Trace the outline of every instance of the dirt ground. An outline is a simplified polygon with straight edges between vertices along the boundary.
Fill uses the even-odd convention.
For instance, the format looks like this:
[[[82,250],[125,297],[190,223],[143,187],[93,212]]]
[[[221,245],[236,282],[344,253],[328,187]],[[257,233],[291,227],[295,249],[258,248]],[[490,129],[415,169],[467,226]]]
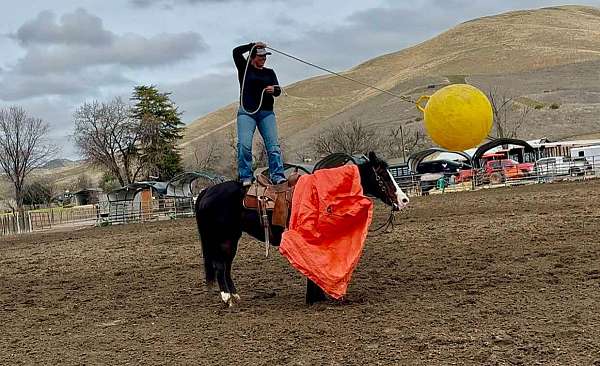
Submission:
[[[600,181],[506,188],[414,198],[410,208],[398,214],[394,232],[370,236],[344,303],[330,302],[309,307],[304,304],[304,280],[277,252],[265,260],[262,245],[244,236],[234,267],[234,274],[243,302],[230,310],[222,307],[216,291],[204,288],[199,243],[193,219],[30,235],[0,239],[1,364],[123,364],[270,365],[359,365],[454,364],[503,365],[507,364],[580,365],[600,364]],[[377,205],[375,225],[383,221],[387,208]]]

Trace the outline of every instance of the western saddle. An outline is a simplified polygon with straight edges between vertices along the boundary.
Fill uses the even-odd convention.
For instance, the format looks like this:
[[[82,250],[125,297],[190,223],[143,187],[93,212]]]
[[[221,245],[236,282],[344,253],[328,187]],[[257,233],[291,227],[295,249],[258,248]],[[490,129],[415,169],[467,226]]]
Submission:
[[[300,175],[295,171],[288,178],[286,182],[279,184],[274,184],[266,176],[259,174],[254,182],[249,187],[243,199],[243,204],[246,209],[253,209],[257,211],[261,220],[261,224],[265,231],[265,239],[267,246],[267,256],[271,237],[270,225],[279,226],[286,229],[291,211],[291,205],[294,188]],[[269,216],[271,216],[271,220],[269,222]]]

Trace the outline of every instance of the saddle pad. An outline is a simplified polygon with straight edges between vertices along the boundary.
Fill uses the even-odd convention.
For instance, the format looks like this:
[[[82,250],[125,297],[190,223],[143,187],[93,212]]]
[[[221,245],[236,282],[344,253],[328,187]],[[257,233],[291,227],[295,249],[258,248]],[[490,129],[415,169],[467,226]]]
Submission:
[[[337,299],[345,295],[353,272],[359,261],[372,217],[372,201],[363,195],[358,167],[354,165],[348,165],[336,168],[319,170],[310,175],[304,175],[299,178],[292,200],[292,211],[288,230],[284,232],[279,250],[297,270],[313,281],[329,295]]]

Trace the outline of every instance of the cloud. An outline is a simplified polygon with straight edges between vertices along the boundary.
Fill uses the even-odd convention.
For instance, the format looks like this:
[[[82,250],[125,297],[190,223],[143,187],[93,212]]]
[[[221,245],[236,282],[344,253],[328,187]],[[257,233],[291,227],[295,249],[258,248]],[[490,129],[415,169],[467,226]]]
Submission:
[[[22,73],[32,75],[71,72],[99,65],[118,65],[131,67],[164,65],[191,58],[199,53],[206,51],[208,47],[200,35],[194,32],[171,34],[165,33],[150,37],[133,34],[118,35],[105,29],[100,18],[89,13],[83,9],[79,9],[74,12],[63,15],[58,23],[54,14],[48,11],[41,12],[34,20],[26,22],[11,37],[19,42],[27,51],[26,55],[18,61],[15,70]]]
[[[103,86],[125,84],[131,84],[131,81],[115,70],[99,70],[97,69],[78,73],[54,74],[46,75],[42,77],[17,73],[12,73],[8,74],[2,79],[0,91],[0,99],[6,101],[17,101],[23,99],[43,96],[64,95],[62,96],[88,94],[94,94],[97,89]]]
[[[86,94],[95,93],[100,87],[121,85],[131,82],[124,74],[129,71],[138,71],[142,68],[150,68],[175,64],[183,60],[190,59],[197,55],[206,51],[208,47],[201,36],[194,32],[186,32],[170,34],[164,33],[152,36],[144,36],[132,33],[118,34],[105,29],[101,19],[83,9],[78,9],[73,12],[64,14],[58,19],[53,12],[45,11],[39,13],[35,19],[26,22],[8,37],[15,41],[25,50],[25,54],[0,74],[0,99],[10,101],[42,96]]]
[[[88,13],[83,9],[77,9],[74,13],[63,14],[60,23],[57,22],[55,14],[50,11],[43,11],[33,20],[27,22],[20,27],[11,37],[19,41],[20,44],[26,46],[34,44],[64,44],[71,45],[76,44],[94,46],[110,44],[116,36],[112,32],[108,31],[103,28],[102,20],[98,17]]]
[[[172,9],[176,6],[181,5],[210,4],[222,4],[234,2],[243,2],[262,1],[260,0],[129,0],[130,5],[134,7],[143,9],[148,8],[155,6],[160,6],[167,9]],[[261,0],[264,1],[282,1],[280,0]]]
[[[162,34],[148,38],[134,34],[128,34],[116,37],[110,44],[97,46],[79,45],[59,45],[51,47],[30,47],[26,55],[18,61],[16,69],[22,73],[41,75],[51,73],[58,73],[71,72],[99,65],[118,65],[130,67],[137,67],[166,65],[190,58],[207,49],[207,47],[198,33],[188,32],[176,34]]]

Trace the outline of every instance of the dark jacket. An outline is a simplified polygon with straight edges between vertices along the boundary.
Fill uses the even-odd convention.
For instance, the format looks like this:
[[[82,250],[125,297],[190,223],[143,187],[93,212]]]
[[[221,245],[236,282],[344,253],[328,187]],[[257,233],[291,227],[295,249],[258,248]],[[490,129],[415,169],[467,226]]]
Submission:
[[[265,67],[258,69],[249,63],[246,73],[244,87],[245,90],[241,91],[243,104],[246,111],[251,112],[257,109],[259,105],[262,91],[266,87],[272,85],[278,85],[279,83],[273,70]],[[246,45],[239,46],[233,49],[233,57],[238,73],[238,77],[241,89],[244,76],[244,71],[246,70],[247,60],[244,54],[252,49],[255,43],[250,43]],[[281,95],[281,89],[276,86],[273,94],[264,93],[263,101],[260,110],[269,111],[273,110],[274,97]]]

